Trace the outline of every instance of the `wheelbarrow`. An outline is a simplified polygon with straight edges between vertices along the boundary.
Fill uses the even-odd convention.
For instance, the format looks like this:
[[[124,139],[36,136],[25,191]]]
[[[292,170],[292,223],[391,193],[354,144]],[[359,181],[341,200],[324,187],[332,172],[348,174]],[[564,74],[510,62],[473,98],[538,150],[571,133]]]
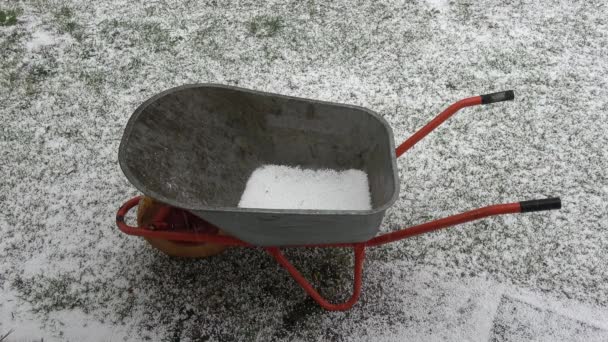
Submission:
[[[463,99],[451,105],[395,149],[392,130],[382,117],[370,110],[355,106],[287,96],[216,84],[193,84],[169,89],[150,98],[136,109],[125,128],[119,150],[119,162],[124,175],[144,196],[135,197],[121,206],[116,217],[117,226],[123,233],[143,237],[155,247],[170,255],[184,257],[203,257],[216,254],[229,246],[254,247],[263,249],[273,257],[319,305],[328,310],[347,310],[355,304],[360,296],[365,249],[490,216],[548,210],[561,208],[560,198],[549,198],[488,206],[377,236],[385,211],[398,199],[399,185],[396,160],[461,108],[513,100],[514,91],[505,91]],[[314,169],[359,169],[367,172],[372,205],[371,210],[308,210],[240,208],[238,203],[249,176],[257,168],[268,163]],[[354,249],[354,277],[353,294],[345,303],[332,303],[322,297],[280,251],[287,247],[349,247]],[[138,205],[137,226],[130,226],[124,221],[128,211]]]

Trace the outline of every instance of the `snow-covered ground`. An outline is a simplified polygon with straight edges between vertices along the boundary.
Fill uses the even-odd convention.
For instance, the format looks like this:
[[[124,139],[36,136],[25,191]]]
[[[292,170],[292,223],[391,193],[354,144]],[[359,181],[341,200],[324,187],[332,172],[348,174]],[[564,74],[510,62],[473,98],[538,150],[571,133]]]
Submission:
[[[76,341],[385,340],[438,340],[503,341],[608,340],[608,134],[608,4],[604,1],[494,1],[440,0],[426,1],[188,1],[2,0],[0,10],[17,10],[17,24],[0,27],[0,338],[10,332],[5,341]],[[467,96],[509,89],[516,90],[516,101],[464,110],[398,160],[401,180],[401,199],[387,212],[383,232],[488,204],[554,196],[563,197],[562,211],[490,219],[369,250],[361,301],[349,312],[333,313],[321,311],[282,269],[260,250],[234,249],[208,260],[190,261],[168,259],[140,239],[120,234],[113,223],[116,208],[137,192],[126,180],[116,163],[119,140],[128,117],[142,101],[169,87],[196,82],[211,82],[369,107],[384,117],[393,128],[396,140],[402,141],[451,101]],[[348,250],[292,249],[286,253],[327,296],[339,300],[348,297],[352,261]]]

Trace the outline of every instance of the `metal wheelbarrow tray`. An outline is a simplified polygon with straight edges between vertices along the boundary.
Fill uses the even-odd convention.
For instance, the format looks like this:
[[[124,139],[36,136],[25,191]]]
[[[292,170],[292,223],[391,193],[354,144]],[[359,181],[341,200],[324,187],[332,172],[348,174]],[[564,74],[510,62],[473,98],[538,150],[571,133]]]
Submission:
[[[250,243],[262,246],[311,244],[367,241],[377,233],[386,210],[398,197],[398,183],[392,132],[386,121],[377,114],[363,108],[284,96],[218,85],[189,85],[168,90],[153,97],[139,107],[128,122],[119,151],[119,163],[128,180],[143,193],[164,203],[188,210],[232,235]],[[236,207],[252,172],[263,164],[298,166],[311,169],[362,169],[368,174],[373,210],[361,211],[255,209]]]
[[[400,191],[395,160],[456,112],[464,107],[513,100],[512,90],[463,99],[453,104],[395,149],[391,129],[383,118],[368,109],[354,106],[286,96],[228,86],[208,84],[194,84],[170,89],[151,98],[137,108],[126,126],[119,150],[119,163],[128,180],[145,195],[187,215],[196,215],[206,228],[220,228],[229,235],[220,236],[189,229],[128,226],[124,220],[126,213],[139,203],[139,197],[130,200],[119,209],[116,219],[117,225],[125,234],[190,243],[208,243],[231,246],[264,247],[320,305],[329,310],[345,310],[352,307],[359,297],[365,248],[375,246],[454,225],[494,215],[562,208],[560,198],[552,198],[489,206],[382,235],[376,236],[385,212],[395,201]],[[237,207],[249,176],[256,168],[265,164],[275,164],[317,169],[360,169],[367,172],[373,209],[364,211],[258,209]],[[351,299],[342,304],[333,304],[321,297],[280,252],[279,246],[353,247],[355,254],[354,290]]]

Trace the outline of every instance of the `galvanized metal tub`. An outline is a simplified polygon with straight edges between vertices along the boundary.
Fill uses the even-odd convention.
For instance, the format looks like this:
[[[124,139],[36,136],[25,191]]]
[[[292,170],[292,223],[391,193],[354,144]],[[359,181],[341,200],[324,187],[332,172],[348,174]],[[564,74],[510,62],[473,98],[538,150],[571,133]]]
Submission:
[[[301,245],[366,241],[376,235],[386,210],[395,202],[399,192],[395,152],[392,130],[384,119],[372,111],[360,107],[281,95],[222,85],[208,84],[192,84],[169,89],[152,97],[136,109],[125,128],[119,151],[119,163],[127,179],[144,194],[169,205],[185,209],[219,227],[227,233],[252,244],[263,246]],[[258,209],[237,207],[249,176],[258,167],[265,164],[274,164],[316,169],[359,169],[367,172],[373,209],[364,211]]]

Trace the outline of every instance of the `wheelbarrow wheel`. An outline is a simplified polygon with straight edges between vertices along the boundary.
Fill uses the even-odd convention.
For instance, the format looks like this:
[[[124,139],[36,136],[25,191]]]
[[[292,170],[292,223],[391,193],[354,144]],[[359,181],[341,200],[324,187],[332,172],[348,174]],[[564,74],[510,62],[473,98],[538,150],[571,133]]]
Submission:
[[[223,245],[210,243],[200,243],[179,241],[175,241],[157,238],[143,237],[150,245],[159,250],[168,256],[186,258],[203,258],[219,254],[228,247]],[[159,215],[164,210],[170,210],[170,208],[150,197],[143,196],[139,202],[137,210],[137,222],[139,227],[148,227],[152,226]],[[214,234],[221,235],[226,235],[219,229]]]

